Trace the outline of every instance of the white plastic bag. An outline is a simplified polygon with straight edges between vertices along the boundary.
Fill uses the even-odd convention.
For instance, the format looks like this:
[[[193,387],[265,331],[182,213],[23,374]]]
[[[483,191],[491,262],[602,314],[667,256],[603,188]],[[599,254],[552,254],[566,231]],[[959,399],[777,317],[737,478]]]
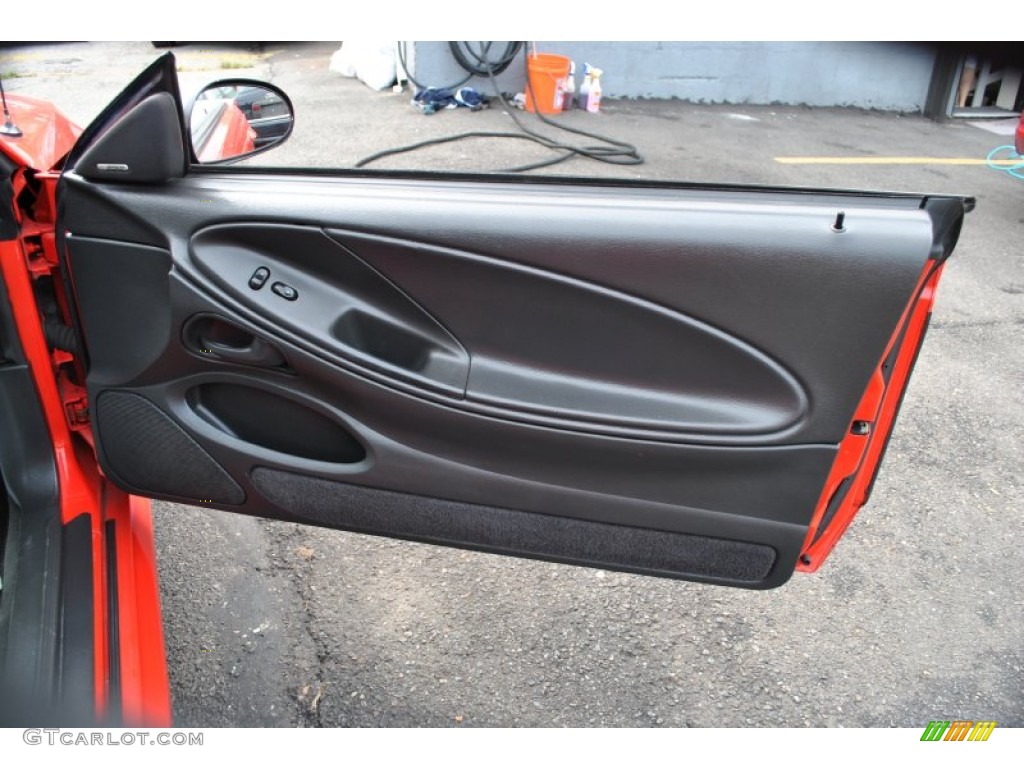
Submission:
[[[346,41],[339,50],[332,55],[329,66],[330,70],[348,77],[357,77],[368,86],[376,90],[383,90],[392,86],[396,79],[396,43],[392,41],[377,42],[355,41]]]

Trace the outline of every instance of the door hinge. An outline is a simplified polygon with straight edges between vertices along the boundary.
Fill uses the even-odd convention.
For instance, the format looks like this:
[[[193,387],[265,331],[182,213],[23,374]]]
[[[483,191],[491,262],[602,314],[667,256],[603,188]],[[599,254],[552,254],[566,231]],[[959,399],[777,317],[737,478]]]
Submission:
[[[82,397],[71,401],[65,402],[65,406],[69,423],[72,425],[81,425],[88,424],[90,420],[88,402],[86,398]]]

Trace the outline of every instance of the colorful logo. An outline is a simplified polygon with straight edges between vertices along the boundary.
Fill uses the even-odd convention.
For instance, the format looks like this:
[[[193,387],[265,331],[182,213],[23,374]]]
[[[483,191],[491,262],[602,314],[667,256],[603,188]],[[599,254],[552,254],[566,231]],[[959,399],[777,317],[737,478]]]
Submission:
[[[921,737],[920,741],[987,741],[997,724],[995,721],[930,721]]]

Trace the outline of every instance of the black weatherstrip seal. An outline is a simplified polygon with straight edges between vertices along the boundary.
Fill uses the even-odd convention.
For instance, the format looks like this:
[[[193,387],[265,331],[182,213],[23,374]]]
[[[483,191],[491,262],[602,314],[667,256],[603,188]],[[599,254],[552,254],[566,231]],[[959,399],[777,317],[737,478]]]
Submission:
[[[246,166],[210,165],[191,165],[188,176],[298,178],[345,180],[353,179],[463,182],[598,188],[670,190],[733,193],[778,193],[811,197],[840,195],[876,201],[883,200],[952,201],[966,212],[974,209],[975,197],[954,194],[894,192],[861,189],[821,188],[764,184],[750,184],[613,177],[596,177],[544,174],[525,174],[408,170],[380,170],[341,168]]]
[[[937,271],[951,255],[958,241],[964,215],[975,208],[975,198],[952,199],[944,198],[923,200],[921,208],[931,216],[933,229],[933,242],[930,267],[910,305],[912,309],[920,299],[925,287]],[[880,452],[864,494],[862,507],[867,505],[884,461],[913,373],[930,326],[932,314],[928,312],[903,387]],[[832,497],[815,535],[814,542],[818,541],[829,526],[835,514],[845,499],[853,480],[858,476],[862,468],[862,462],[854,472],[845,478]],[[912,315],[911,311],[900,328],[897,340],[882,366],[884,380],[887,388],[896,363],[902,351]]]
[[[95,714],[87,709],[95,699],[95,671],[93,573],[91,517],[84,512],[63,526],[62,533],[61,572],[61,609],[59,655],[59,694],[61,702],[62,717],[88,722],[95,719]]]
[[[925,287],[937,271],[951,255],[959,238],[964,215],[975,208],[975,198],[926,198],[920,207],[927,212],[932,220],[933,242],[931,253],[931,265],[910,305],[911,311],[900,328],[896,341],[882,365],[883,378],[887,389],[897,360],[903,350],[906,334],[910,325],[912,310],[920,299]],[[901,392],[879,455],[866,488],[863,500],[862,507],[867,505],[882,466],[921,350],[930,325],[932,314],[928,313]],[[845,478],[834,493],[820,522],[812,544],[817,542],[830,525],[834,516],[845,499],[854,479],[859,475],[863,464],[863,458],[856,470]]]
[[[824,514],[818,525],[816,533],[812,544],[816,543],[828,528],[833,518],[845,499],[854,480],[858,476],[856,471],[844,478],[833,494]]]
[[[104,531],[107,569],[108,660],[108,719],[111,725],[121,723],[121,680],[119,623],[118,578],[116,539],[116,524],[112,520],[106,522]]]
[[[53,722],[57,645],[60,618],[58,594],[60,575],[61,525],[56,465],[51,440],[31,371],[26,363],[5,284],[0,279],[0,478],[0,493],[5,493],[8,510],[6,548],[2,561],[3,590],[0,601],[0,726],[47,724]]]
[[[18,237],[19,229],[15,216],[15,206],[12,177],[16,167],[6,158],[0,155],[0,240],[13,240]]]
[[[925,199],[921,208],[926,211],[932,220],[933,230],[932,265],[913,300],[912,307],[916,305],[924,289],[935,273],[951,255],[959,239],[964,215],[975,208],[975,198],[965,198],[959,207],[954,199]],[[930,325],[932,316],[930,311],[925,320],[907,375],[905,384],[901,392],[880,452],[865,492],[863,503],[868,503],[882,466],[914,371]],[[902,350],[905,334],[911,320],[909,314],[895,349],[896,356],[891,356],[892,363],[885,372],[887,383],[896,359]]]
[[[909,379],[915,368],[928,331],[930,327],[932,314],[928,313],[920,335],[919,342],[910,365],[907,384],[902,390],[893,415],[888,433],[885,437],[881,452],[875,465],[871,479],[867,486],[864,497],[864,505],[868,503],[883,463],[898,419],[901,411],[906,393],[909,388]]]

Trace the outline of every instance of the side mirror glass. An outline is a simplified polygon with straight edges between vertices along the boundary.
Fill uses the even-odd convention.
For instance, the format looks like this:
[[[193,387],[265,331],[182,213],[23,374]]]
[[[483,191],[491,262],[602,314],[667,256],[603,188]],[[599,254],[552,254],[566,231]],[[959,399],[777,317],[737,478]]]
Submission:
[[[283,142],[291,133],[294,123],[294,112],[290,101],[284,92],[268,83],[250,80],[233,79],[214,82],[203,89],[193,102],[188,118],[194,158],[201,164],[211,164],[235,161],[269,149]]]

